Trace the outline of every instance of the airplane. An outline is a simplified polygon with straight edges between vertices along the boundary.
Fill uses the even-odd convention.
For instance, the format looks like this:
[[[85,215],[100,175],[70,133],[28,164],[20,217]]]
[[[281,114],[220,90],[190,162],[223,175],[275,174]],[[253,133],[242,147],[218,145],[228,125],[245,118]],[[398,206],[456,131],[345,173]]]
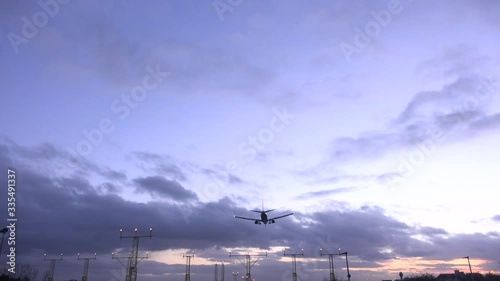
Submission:
[[[264,205],[262,201],[262,211],[256,210],[250,210],[253,212],[260,213],[260,219],[250,218],[238,216],[234,215],[234,218],[249,220],[254,221],[254,223],[259,225],[263,223],[264,223],[265,227],[268,224],[272,224],[276,222],[276,220],[285,217],[289,216],[294,214],[295,213],[291,213],[276,217],[270,218],[269,219],[267,213],[275,210],[276,209],[264,210]]]

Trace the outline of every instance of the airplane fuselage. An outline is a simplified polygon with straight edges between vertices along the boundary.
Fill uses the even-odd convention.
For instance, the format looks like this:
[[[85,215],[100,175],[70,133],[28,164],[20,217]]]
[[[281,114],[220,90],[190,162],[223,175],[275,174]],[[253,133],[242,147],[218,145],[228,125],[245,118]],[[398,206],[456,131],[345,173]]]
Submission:
[[[268,222],[268,218],[266,213],[262,212],[261,215],[261,219],[264,224],[267,224]]]

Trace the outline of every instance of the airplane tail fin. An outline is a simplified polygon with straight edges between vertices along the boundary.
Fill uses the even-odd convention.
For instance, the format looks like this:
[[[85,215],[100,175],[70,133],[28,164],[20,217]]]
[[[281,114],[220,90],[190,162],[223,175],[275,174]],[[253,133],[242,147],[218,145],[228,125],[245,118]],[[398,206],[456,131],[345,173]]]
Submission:
[[[276,209],[265,210],[264,207],[264,200],[262,195],[262,212],[267,213],[275,210]]]

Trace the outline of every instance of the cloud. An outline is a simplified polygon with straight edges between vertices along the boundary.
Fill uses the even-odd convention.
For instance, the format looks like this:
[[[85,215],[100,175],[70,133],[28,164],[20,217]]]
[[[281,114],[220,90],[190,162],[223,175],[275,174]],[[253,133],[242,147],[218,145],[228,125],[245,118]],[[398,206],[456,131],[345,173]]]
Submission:
[[[123,183],[128,180],[126,174],[121,171],[114,170],[108,167],[101,167],[83,157],[75,156],[61,148],[49,143],[44,143],[31,147],[20,145],[5,136],[0,136],[0,145],[5,146],[8,151],[8,155],[12,156],[10,160],[14,159],[18,165],[26,166],[48,175],[58,177],[78,175],[76,176],[88,176],[92,175],[101,177],[107,180]]]
[[[326,190],[316,191],[304,193],[296,197],[298,199],[308,199],[318,197],[328,197],[328,196],[342,193],[354,191],[358,189],[357,187],[344,187],[342,188],[338,188]]]
[[[402,123],[423,116],[427,116],[432,117],[436,112],[440,115],[448,113],[459,113],[468,110],[480,110],[484,108],[486,104],[482,103],[480,99],[484,99],[489,95],[487,91],[491,91],[486,84],[491,82],[481,77],[475,76],[461,76],[454,81],[444,86],[441,90],[435,91],[426,91],[417,93],[408,104],[405,109],[401,112],[396,121]],[[466,102],[472,98],[476,98],[473,100],[475,104],[470,105]],[[473,108],[466,108],[471,105]]]
[[[471,131],[479,131],[488,129],[489,130],[498,128],[500,124],[500,113],[496,113],[491,115],[485,116],[470,123],[469,127]]]
[[[429,227],[421,227],[419,230],[420,233],[427,236],[441,235],[445,235],[449,233],[443,229],[439,228]]]
[[[235,175],[231,174],[229,174],[229,179],[228,179],[230,184],[241,184],[245,182],[239,177]]]
[[[397,134],[388,132],[368,132],[354,138],[350,137],[345,137],[337,138],[333,143],[334,150],[331,153],[331,159],[351,159],[360,157],[367,158],[371,158],[378,157],[385,154],[389,149],[399,145],[401,140]]]
[[[108,86],[102,91],[123,94],[123,90],[128,91],[142,81],[148,66],[158,66],[163,71],[171,74],[162,84],[160,92],[172,95],[183,94],[198,95],[202,94],[225,95],[237,93],[246,96],[254,96],[273,82],[276,74],[267,68],[238,54],[239,50],[226,46],[213,47],[188,39],[182,31],[169,28],[158,30],[157,24],[166,24],[189,25],[189,18],[180,18],[172,6],[187,12],[191,10],[188,4],[158,3],[154,4],[154,9],[161,12],[162,21],[137,24],[129,19],[131,9],[136,17],[147,16],[141,13],[148,10],[144,5],[127,4],[111,1],[104,4],[96,2],[92,5],[75,2],[62,6],[56,17],[58,21],[50,24],[34,38],[32,43],[20,46],[20,52],[37,52],[47,65],[41,76],[53,77],[57,75],[71,79],[75,77],[104,80]],[[31,17],[35,11],[42,10],[37,4],[30,5],[9,5],[5,8],[12,10],[22,10],[21,15]],[[22,24],[18,17],[9,17],[6,23],[13,26],[8,31],[20,32]],[[138,28],[145,28],[153,32],[129,32]],[[13,51],[6,49],[6,54]],[[215,16],[214,23],[218,23]]]
[[[466,255],[481,257],[481,259],[494,260],[497,258],[497,254],[494,249],[488,248],[500,240],[499,232],[486,234],[479,233],[467,234],[457,234],[445,236],[435,236],[430,239],[433,250],[432,255],[427,256],[430,258],[437,258],[446,260],[460,258]],[[466,253],[474,253],[474,255]]]
[[[114,184],[109,182],[105,182],[97,186],[97,190],[103,193],[117,193],[121,191],[122,189],[122,188]]]
[[[447,48],[442,51],[432,58],[431,58],[420,63],[417,67],[417,72],[433,78],[438,77],[458,77],[469,76],[478,72],[486,70],[486,66],[490,65],[490,58],[479,54],[478,49],[466,44],[459,44],[459,45]]]
[[[163,198],[170,198],[178,201],[189,200],[196,200],[198,199],[197,195],[193,192],[186,189],[176,181],[170,180],[160,176],[150,176],[148,177],[143,177],[137,178],[133,180],[137,185],[136,190],[138,192],[145,192],[150,194],[153,196],[159,196]]]
[[[148,192],[157,193],[169,198],[177,198],[178,202],[154,200],[146,203],[140,203],[125,199],[113,193],[99,191],[103,188],[113,189],[113,180],[97,185],[74,173],[61,176],[48,175],[30,167],[16,164],[24,161],[12,144],[2,143],[0,149],[0,169],[6,169],[7,164],[12,163],[17,170],[19,189],[17,195],[18,216],[20,220],[16,238],[20,246],[17,253],[20,259],[32,262],[38,266],[46,266],[38,256],[45,252],[51,256],[63,252],[68,256],[78,253],[97,252],[99,256],[115,252],[127,252],[130,245],[130,240],[120,239],[118,230],[122,227],[124,236],[132,234],[134,228],[139,228],[139,234],[147,234],[149,227],[153,227],[153,239],[141,242],[141,251],[155,252],[170,249],[193,249],[202,257],[210,258],[226,256],[229,248],[235,251],[268,251],[274,247],[294,249],[304,248],[307,257],[318,257],[319,248],[333,252],[340,248],[349,252],[353,268],[363,265],[378,269],[378,263],[393,257],[451,259],[466,253],[472,256],[494,259],[497,254],[495,250],[500,240],[500,233],[496,232],[485,234],[450,234],[441,229],[422,226],[413,226],[398,220],[386,214],[384,209],[376,206],[365,206],[359,209],[344,208],[328,209],[311,213],[296,212],[294,216],[281,219],[275,224],[266,227],[258,226],[249,221],[233,219],[232,213],[244,214],[249,211],[239,207],[237,203],[226,197],[214,202],[199,202],[194,195],[177,183],[158,176],[146,176],[132,181]],[[288,274],[288,266],[279,261],[280,253],[271,252],[265,265],[255,272],[269,271],[275,274]],[[97,266],[100,278],[112,278],[113,263],[99,260],[102,265]],[[303,265],[304,274],[314,275],[314,269],[324,265],[313,260]],[[68,262],[68,266],[57,273],[63,276],[71,276],[78,266]],[[165,274],[158,263],[151,263],[147,267],[151,266],[159,274]],[[32,153],[30,146],[25,148],[28,152]],[[0,214],[0,219],[5,219],[5,214]],[[192,268],[201,270],[201,266]],[[87,163],[79,162],[86,167]],[[341,205],[347,203],[335,202]]]
[[[275,79],[275,74],[271,71],[263,68],[239,56],[227,51],[210,49],[190,43],[174,42],[160,45],[154,49],[155,54],[167,65],[171,73],[170,78],[174,81],[175,85],[171,85],[174,92],[179,92],[195,94],[205,94],[208,92],[212,93],[218,90],[220,92],[237,92],[249,96],[253,96],[271,83]]]
[[[386,155],[390,152],[406,149],[430,142],[440,143],[444,140],[451,141],[459,141],[488,128],[495,128],[499,121],[498,113],[490,115],[486,114],[489,101],[496,90],[492,79],[476,76],[460,77],[445,85],[440,90],[419,92],[412,98],[401,112],[386,129],[373,132],[362,132],[356,137],[338,137],[332,143],[332,149],[329,154],[329,161],[341,161],[361,159],[375,159]]]
[[[187,180],[187,176],[181,167],[179,167],[178,161],[174,160],[171,156],[141,151],[131,153],[133,157],[141,162],[139,165],[145,172],[150,172],[152,171],[160,175],[164,175],[179,181],[183,181]]]
[[[104,176],[109,179],[117,181],[126,181],[127,179],[127,177],[125,173],[113,170],[108,168],[104,168],[100,174]]]

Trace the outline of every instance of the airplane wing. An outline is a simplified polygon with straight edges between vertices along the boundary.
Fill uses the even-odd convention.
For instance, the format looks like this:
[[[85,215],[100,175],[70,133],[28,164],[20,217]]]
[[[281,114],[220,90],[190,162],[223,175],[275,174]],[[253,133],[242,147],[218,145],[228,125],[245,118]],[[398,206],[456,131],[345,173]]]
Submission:
[[[274,217],[267,220],[273,220],[274,218],[274,220],[285,217],[289,216],[294,214],[295,213],[290,213],[288,214],[276,217]]]
[[[257,221],[262,222],[262,220],[253,218],[248,218],[234,215],[234,218],[249,220],[253,221]]]

